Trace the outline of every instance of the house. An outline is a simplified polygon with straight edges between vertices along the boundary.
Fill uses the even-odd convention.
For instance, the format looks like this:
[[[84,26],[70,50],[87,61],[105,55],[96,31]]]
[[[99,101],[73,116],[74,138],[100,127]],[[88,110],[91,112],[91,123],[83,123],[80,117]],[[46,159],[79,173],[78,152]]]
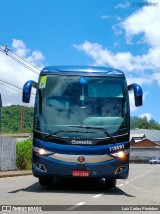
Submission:
[[[130,135],[130,139],[131,147],[159,147],[160,145],[160,130],[141,129],[134,129],[136,130],[131,130]]]
[[[148,164],[148,160],[153,157],[160,157],[160,130],[139,129],[134,129],[136,130],[131,130],[130,139],[130,146],[131,144],[130,151],[130,158],[131,162],[147,162]]]

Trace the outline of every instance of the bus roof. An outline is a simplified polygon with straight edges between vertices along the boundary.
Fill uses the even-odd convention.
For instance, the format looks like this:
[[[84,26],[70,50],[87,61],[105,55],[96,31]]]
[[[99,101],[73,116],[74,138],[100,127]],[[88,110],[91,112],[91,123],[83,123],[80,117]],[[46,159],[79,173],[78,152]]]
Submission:
[[[81,75],[87,74],[94,75],[92,74],[102,75],[117,76],[121,77],[125,77],[124,73],[120,70],[112,68],[105,67],[93,66],[49,66],[42,69],[41,74],[52,73],[63,74],[61,73],[70,74],[83,74]]]

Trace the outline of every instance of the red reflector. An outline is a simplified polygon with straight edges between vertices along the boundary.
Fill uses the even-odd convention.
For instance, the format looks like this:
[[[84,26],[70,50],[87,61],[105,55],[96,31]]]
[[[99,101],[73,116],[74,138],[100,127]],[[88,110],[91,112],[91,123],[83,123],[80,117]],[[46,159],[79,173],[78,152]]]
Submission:
[[[75,177],[89,177],[89,171],[75,170],[72,171],[72,176]]]

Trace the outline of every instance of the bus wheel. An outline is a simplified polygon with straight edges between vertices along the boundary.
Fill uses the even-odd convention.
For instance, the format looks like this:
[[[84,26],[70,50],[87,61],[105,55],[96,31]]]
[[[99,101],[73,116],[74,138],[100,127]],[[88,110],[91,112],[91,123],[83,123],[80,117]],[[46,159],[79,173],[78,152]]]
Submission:
[[[39,182],[41,186],[50,186],[51,185],[53,181],[53,177],[39,177],[38,180],[39,178]]]
[[[105,178],[105,181],[106,187],[111,188],[115,187],[116,185],[116,179],[112,178]]]

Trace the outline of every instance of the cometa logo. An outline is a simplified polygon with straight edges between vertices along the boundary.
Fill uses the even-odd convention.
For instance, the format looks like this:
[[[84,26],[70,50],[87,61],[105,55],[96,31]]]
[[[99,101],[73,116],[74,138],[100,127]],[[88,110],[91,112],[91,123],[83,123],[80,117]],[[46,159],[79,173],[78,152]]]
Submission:
[[[85,162],[85,158],[83,156],[79,156],[81,157],[77,157],[79,158],[77,159],[79,163],[81,163]]]
[[[73,140],[72,139],[71,144],[87,144],[91,145],[92,143],[92,141],[88,140]]]

